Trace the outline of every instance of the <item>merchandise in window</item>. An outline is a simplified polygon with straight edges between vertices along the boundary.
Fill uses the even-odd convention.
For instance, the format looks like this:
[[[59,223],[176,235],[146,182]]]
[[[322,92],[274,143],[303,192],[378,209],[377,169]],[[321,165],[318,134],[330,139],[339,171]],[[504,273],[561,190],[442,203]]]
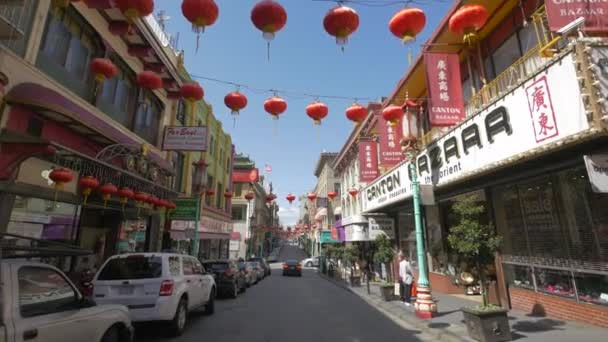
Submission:
[[[535,268],[535,275],[537,286],[537,291],[565,297],[575,298],[575,293],[572,282],[571,273],[567,271],[549,269]]]
[[[531,267],[527,266],[506,264],[503,264],[503,268],[507,282],[511,286],[534,290],[533,276]]]
[[[575,273],[574,278],[579,300],[584,302],[608,306],[608,275]]]
[[[145,246],[147,226],[144,220],[124,220],[121,224],[119,232],[119,236],[117,244],[117,249],[119,253],[134,252],[145,252]]]

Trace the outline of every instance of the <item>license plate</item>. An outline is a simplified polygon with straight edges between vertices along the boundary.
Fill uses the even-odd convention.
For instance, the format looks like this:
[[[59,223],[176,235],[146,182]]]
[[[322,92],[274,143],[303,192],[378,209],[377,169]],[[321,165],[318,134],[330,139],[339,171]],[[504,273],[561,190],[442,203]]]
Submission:
[[[289,268],[293,270],[295,269],[296,269],[296,268],[292,266],[292,267]]]
[[[133,286],[126,286],[124,287],[120,287],[118,290],[119,295],[129,295],[133,294],[133,290],[134,290]]]

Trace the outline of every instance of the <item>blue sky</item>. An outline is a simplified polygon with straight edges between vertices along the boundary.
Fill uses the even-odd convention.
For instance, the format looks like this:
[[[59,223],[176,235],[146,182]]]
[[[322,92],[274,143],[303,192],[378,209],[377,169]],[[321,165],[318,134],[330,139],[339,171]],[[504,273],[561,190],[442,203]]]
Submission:
[[[196,53],[196,34],[192,32],[190,24],[181,14],[181,0],[156,0],[155,12],[163,9],[172,17],[166,26],[169,33],[179,33],[179,48],[185,51],[186,65],[191,74],[229,81],[261,89],[275,89],[295,92],[377,99],[389,95],[408,68],[407,48],[388,30],[388,21],[403,5],[372,7],[354,3],[349,5],[360,14],[359,30],[352,36],[343,54],[334,39],[324,31],[322,21],[327,11],[335,6],[336,2],[305,0],[279,0],[288,13],[287,25],[277,35],[271,46],[271,62],[267,61],[266,44],[261,34],[250,21],[250,12],[257,0],[215,0],[221,10],[218,21],[201,35],[199,49]],[[293,224],[297,213],[297,202],[290,207],[284,197],[290,192],[299,195],[311,190],[315,185],[314,168],[321,152],[338,152],[353,128],[352,123],[346,119],[344,111],[353,100],[319,99],[329,106],[329,115],[320,127],[314,126],[304,108],[316,98],[278,93],[288,101],[288,109],[278,122],[277,134],[273,130],[274,121],[263,109],[263,102],[273,94],[266,92],[255,92],[242,89],[249,101],[248,107],[242,111],[235,128],[229,110],[224,106],[223,99],[228,92],[235,90],[234,86],[199,80],[205,91],[205,100],[213,106],[215,116],[223,122],[224,128],[232,137],[238,152],[248,154],[262,171],[266,163],[274,168],[268,179],[273,183],[281,209],[280,213],[283,224]],[[420,46],[434,30],[452,2],[448,0],[418,0],[416,6],[427,12],[427,26],[414,45],[414,56],[419,52]]]

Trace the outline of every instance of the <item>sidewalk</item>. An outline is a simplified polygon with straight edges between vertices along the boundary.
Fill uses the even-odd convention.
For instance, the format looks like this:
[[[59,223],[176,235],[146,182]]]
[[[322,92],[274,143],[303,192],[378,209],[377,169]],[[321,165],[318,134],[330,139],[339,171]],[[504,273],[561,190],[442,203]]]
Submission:
[[[431,320],[422,320],[415,316],[413,306],[407,307],[400,301],[387,302],[382,299],[378,285],[370,284],[371,295],[368,295],[366,283],[359,287],[350,287],[343,282],[328,277],[321,273],[317,273],[323,278],[357,295],[369,304],[373,306],[389,318],[397,323],[404,322],[415,327],[425,333],[432,335],[439,341],[449,342],[472,341],[468,336],[460,308],[467,306],[479,305],[479,301],[472,300],[474,297],[447,295],[439,293],[433,293],[434,298],[438,301],[439,314]],[[510,325],[513,341],[526,342],[531,341],[572,342],[584,342],[607,341],[608,329],[584,325],[576,322],[567,322],[546,317],[532,317],[520,312],[511,310],[509,314]]]

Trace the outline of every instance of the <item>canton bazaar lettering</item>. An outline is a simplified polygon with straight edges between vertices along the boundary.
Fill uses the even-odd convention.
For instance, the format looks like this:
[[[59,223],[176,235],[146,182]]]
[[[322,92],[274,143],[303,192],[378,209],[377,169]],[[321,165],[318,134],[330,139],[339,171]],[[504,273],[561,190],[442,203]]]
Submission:
[[[459,146],[460,144],[465,155],[469,154],[471,150],[475,148],[480,149],[491,146],[495,141],[496,136],[504,134],[509,135],[513,133],[512,127],[507,109],[502,106],[495,109],[487,115],[483,121],[483,128],[486,134],[482,136],[482,131],[477,123],[473,123],[463,128],[459,137],[453,136],[445,140],[442,145],[437,145],[433,146],[424,154],[417,159],[417,164],[420,175],[424,177],[424,183],[428,184],[437,183],[443,178],[458,173],[462,171],[461,158]]]
[[[385,202],[387,200],[395,197],[407,192],[407,188],[402,188],[401,184],[401,174],[399,170],[395,170],[390,174],[386,177],[375,184],[371,185],[366,191],[367,201],[370,202],[377,199],[379,203]]]

